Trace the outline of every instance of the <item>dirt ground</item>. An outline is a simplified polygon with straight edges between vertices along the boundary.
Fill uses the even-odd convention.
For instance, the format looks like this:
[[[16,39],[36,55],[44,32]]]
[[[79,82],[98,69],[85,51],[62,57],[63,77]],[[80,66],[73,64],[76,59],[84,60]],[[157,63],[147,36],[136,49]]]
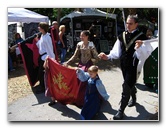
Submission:
[[[16,70],[12,72],[8,72],[8,104],[10,104],[15,101],[19,98],[26,96],[31,93],[32,93],[30,84],[29,83],[26,75],[25,72],[23,65],[22,63],[21,65],[20,65],[14,69],[16,69]]]

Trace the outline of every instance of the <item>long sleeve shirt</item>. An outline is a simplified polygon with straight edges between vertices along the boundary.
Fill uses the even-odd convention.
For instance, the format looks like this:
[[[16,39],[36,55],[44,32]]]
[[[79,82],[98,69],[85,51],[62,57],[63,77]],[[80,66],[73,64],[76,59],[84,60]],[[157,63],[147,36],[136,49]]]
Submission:
[[[118,59],[121,55],[122,52],[121,47],[121,43],[119,39],[117,39],[114,46],[113,47],[113,48],[107,56],[109,60],[110,58],[111,60],[114,59]]]
[[[78,59],[80,59],[83,64],[85,64],[90,60],[93,58],[97,60],[99,59],[98,56],[98,54],[94,45],[93,42],[89,42],[88,47],[89,48],[84,48],[83,45],[83,41],[82,41],[78,43],[74,54],[66,63],[70,65],[71,63]]]
[[[142,45],[137,49],[136,48],[135,55],[136,53],[138,60],[139,58],[139,62],[137,68],[137,78],[138,78],[141,72],[143,66],[146,60],[151,54],[158,46],[158,38],[153,38],[155,39],[144,40]]]
[[[134,50],[136,50],[135,53],[134,53],[139,60],[139,62],[137,68],[137,78],[138,78],[141,72],[142,66],[143,68],[144,63],[146,60],[151,54],[153,50],[157,47],[158,47],[158,38],[154,38],[156,39],[144,40],[142,45],[137,49]],[[119,39],[117,39],[113,48],[110,52],[108,56],[107,54],[108,59],[118,59],[121,55],[121,43]]]
[[[99,78],[96,82],[96,86],[98,91],[103,98],[104,100],[108,100],[108,99],[110,96],[107,92],[101,80]],[[84,72],[82,69],[78,69],[80,70],[77,70],[77,73],[76,71],[78,79],[83,82],[84,81],[88,81],[86,80],[90,81],[93,81],[94,83],[94,79],[90,78],[90,76],[88,72]]]
[[[36,44],[39,50],[39,54],[41,55],[44,54],[43,56],[41,58],[44,62],[46,58],[48,56],[51,58],[55,59],[55,55],[53,51],[53,47],[51,38],[49,33],[47,33],[44,35],[42,34],[40,39]],[[45,54],[43,53],[47,53]]]

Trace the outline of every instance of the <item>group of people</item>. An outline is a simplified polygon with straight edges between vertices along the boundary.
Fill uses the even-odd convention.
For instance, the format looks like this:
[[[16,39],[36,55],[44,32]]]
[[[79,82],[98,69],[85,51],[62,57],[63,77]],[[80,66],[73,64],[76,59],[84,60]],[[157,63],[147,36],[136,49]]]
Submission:
[[[48,34],[49,32],[52,38],[54,50],[54,52],[56,56],[60,55],[60,62],[62,65],[65,61],[66,54],[67,48],[67,39],[65,35],[65,27],[66,29],[65,25],[60,25],[58,28],[58,23],[57,21],[53,21],[52,23],[52,27],[48,30]],[[58,57],[55,58],[58,60]]]
[[[135,85],[137,78],[137,67],[139,60],[140,52],[137,52],[142,44],[143,42],[140,40],[145,40],[147,39],[146,35],[139,31],[138,26],[138,17],[134,15],[128,15],[126,23],[127,31],[125,31],[119,35],[112,49],[108,55],[104,53],[98,54],[94,45],[93,42],[89,41],[90,33],[89,31],[85,30],[81,32],[80,37],[81,41],[77,43],[75,51],[73,55],[70,59],[66,61],[64,60],[66,52],[64,49],[66,48],[65,35],[64,37],[65,26],[63,25],[59,27],[59,32],[57,31],[59,35],[55,35],[55,37],[50,37],[50,33],[48,33],[49,28],[48,24],[43,22],[39,23],[39,30],[42,34],[40,40],[36,38],[40,56],[39,58],[40,76],[40,85],[44,89],[44,69],[49,68],[47,62],[47,58],[48,56],[54,59],[56,58],[54,53],[53,48],[52,38],[57,38],[56,42],[59,46],[61,50],[61,65],[68,67],[73,61],[74,63],[78,58],[79,60],[78,66],[79,67],[75,68],[77,76],[80,81],[79,85],[81,89],[80,90],[79,95],[83,95],[86,97],[79,102],[84,102],[81,112],[81,119],[86,120],[91,120],[99,111],[102,99],[107,100],[111,96],[107,92],[98,74],[98,67],[92,63],[92,58],[99,60],[105,60],[120,59],[123,78],[124,80],[122,86],[121,103],[117,113],[113,118],[115,120],[119,120],[123,119],[124,113],[126,106],[131,107],[135,105],[137,100],[136,95],[137,91]],[[48,105],[53,105],[56,103],[54,97],[51,97],[51,101]],[[55,29],[57,30],[58,26],[57,22],[54,22],[56,27]],[[79,105],[80,103],[76,104]],[[130,99],[131,96],[131,101]]]

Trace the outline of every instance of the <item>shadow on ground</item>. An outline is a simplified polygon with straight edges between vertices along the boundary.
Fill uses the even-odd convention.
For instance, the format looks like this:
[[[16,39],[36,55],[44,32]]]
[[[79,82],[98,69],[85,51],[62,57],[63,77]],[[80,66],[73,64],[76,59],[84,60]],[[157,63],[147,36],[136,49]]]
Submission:
[[[136,83],[137,90],[138,89],[142,91],[145,91],[152,92],[156,93],[154,89],[154,88],[146,86],[147,85]]]
[[[46,93],[43,93],[37,94],[33,92],[35,97],[36,97],[36,98],[38,102],[38,103],[31,105],[34,106],[42,104],[49,102],[50,102],[51,98],[50,100],[50,97],[46,97],[45,94]]]
[[[108,119],[104,114],[105,113],[112,114],[110,115],[115,115],[117,112],[117,110],[113,109],[111,105],[108,101],[103,101],[99,112],[94,118],[93,120],[110,120],[112,119]]]
[[[56,104],[52,106],[50,106],[61,112],[63,113],[60,115],[66,116],[64,117],[72,118],[76,120],[80,120],[80,114],[72,109],[71,109],[66,105],[61,104],[60,102],[56,102]]]
[[[63,113],[61,115],[71,118],[75,119],[76,120],[80,120],[80,113],[77,112],[72,109],[71,109],[66,105],[64,105],[59,102],[56,103],[56,104],[52,106],[52,107],[61,112]],[[103,101],[99,112],[92,120],[110,120],[103,114],[106,113],[113,114],[113,115],[117,113],[117,111],[113,109],[108,101]],[[81,113],[81,108],[79,108],[80,110]]]
[[[148,121],[149,119],[152,120],[158,120],[158,118],[152,118],[155,116],[157,117],[156,114],[152,114],[147,111],[144,106],[138,103],[137,103],[135,107],[136,107],[136,111],[139,113],[137,117],[127,116],[125,114],[124,119],[125,120],[142,120],[143,119]],[[146,118],[145,115],[148,115]]]
[[[8,79],[21,76],[26,75],[25,72],[23,65],[19,65],[21,66],[17,66],[15,69],[15,71],[10,72],[9,70],[8,74]]]
[[[117,60],[109,61],[111,60],[101,60],[96,63],[93,64],[96,64],[99,68],[101,70],[105,70],[103,71],[109,70],[113,70],[115,68],[119,67],[120,69],[120,62],[117,58]]]

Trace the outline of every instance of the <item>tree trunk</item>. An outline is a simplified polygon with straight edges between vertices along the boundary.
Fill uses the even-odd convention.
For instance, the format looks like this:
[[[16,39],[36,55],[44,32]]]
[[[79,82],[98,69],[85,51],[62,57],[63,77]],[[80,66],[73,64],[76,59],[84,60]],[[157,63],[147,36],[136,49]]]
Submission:
[[[58,27],[60,25],[60,21],[61,13],[61,8],[58,8],[58,13],[57,17]]]

